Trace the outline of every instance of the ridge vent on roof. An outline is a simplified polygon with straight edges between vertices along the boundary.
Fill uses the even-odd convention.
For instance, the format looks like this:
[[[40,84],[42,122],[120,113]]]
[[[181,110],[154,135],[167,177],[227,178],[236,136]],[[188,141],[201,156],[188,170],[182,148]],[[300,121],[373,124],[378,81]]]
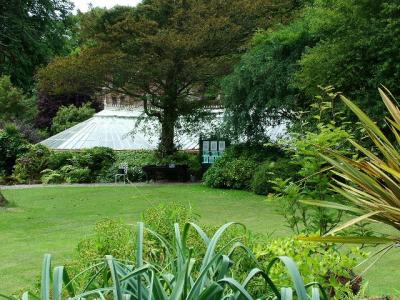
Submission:
[[[104,109],[111,110],[137,110],[137,108],[139,108],[143,107],[142,103],[138,102],[132,105],[114,104],[110,104],[104,103]]]

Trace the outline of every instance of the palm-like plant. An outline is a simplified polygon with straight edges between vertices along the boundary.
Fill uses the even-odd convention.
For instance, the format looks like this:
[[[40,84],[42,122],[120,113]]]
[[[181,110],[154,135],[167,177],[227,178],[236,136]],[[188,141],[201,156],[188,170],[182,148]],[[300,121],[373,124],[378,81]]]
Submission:
[[[143,223],[138,223],[137,236],[136,263],[118,261],[111,256],[106,256],[104,260],[99,262],[77,276],[82,276],[86,271],[92,274],[84,288],[78,291],[74,285],[75,278],[70,279],[64,267],[56,267],[51,276],[51,255],[45,255],[43,263],[40,297],[27,292],[23,294],[22,300],[33,298],[43,300],[60,300],[65,297],[75,300],[87,298],[104,300],[109,299],[122,300],[133,299],[148,300],[152,299],[159,300],[202,299],[206,300],[233,299],[253,299],[248,288],[249,283],[258,275],[263,278],[271,293],[262,299],[292,299],[294,291],[299,300],[314,299],[320,299],[320,291],[323,300],[328,298],[318,283],[312,283],[305,285],[294,262],[289,257],[279,257],[272,261],[266,270],[255,268],[250,270],[246,278],[241,282],[235,280],[232,276],[231,268],[233,264],[232,255],[241,248],[247,255],[252,255],[250,250],[235,238],[222,247],[222,251],[216,252],[218,242],[223,234],[233,223],[228,223],[219,228],[210,239],[201,228],[195,224],[191,223],[186,224],[181,234],[179,226],[175,224],[174,232],[175,240],[173,245],[156,233],[148,229],[150,233],[156,236],[166,247],[169,259],[168,264],[160,265],[146,263],[143,259],[143,247],[144,227]],[[277,285],[273,283],[268,274],[273,265],[280,261],[285,265],[293,281],[294,289],[288,288],[278,289]],[[188,233],[190,228],[194,228],[206,245],[206,251],[198,265],[187,242]],[[312,288],[312,296],[307,294],[307,288]],[[9,300],[14,299],[7,296]]]
[[[308,204],[334,208],[345,210],[357,216],[339,226],[322,238],[307,238],[307,240],[314,239],[319,241],[377,243],[392,243],[392,247],[398,243],[400,239],[392,238],[336,237],[331,235],[363,220],[371,219],[391,226],[400,231],[400,153],[399,149],[400,143],[400,111],[393,97],[387,89],[383,88],[379,92],[390,116],[385,119],[393,137],[389,138],[383,132],[358,106],[344,96],[341,97],[342,101],[356,114],[374,146],[374,151],[367,149],[355,140],[350,140],[353,146],[364,155],[361,159],[355,160],[341,155],[333,151],[326,155],[322,155],[333,167],[333,172],[336,176],[335,183],[332,188],[348,200],[348,204],[340,205],[335,203],[303,201]]]

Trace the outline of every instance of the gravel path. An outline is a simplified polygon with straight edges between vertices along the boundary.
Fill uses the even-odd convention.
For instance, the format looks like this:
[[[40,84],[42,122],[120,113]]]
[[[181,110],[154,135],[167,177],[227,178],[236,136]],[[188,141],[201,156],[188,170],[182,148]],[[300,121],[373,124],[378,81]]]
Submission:
[[[58,187],[56,188],[71,187],[107,187],[107,186],[111,187],[120,186],[120,187],[125,186],[158,186],[167,184],[170,185],[183,185],[194,184],[190,182],[189,183],[167,182],[153,182],[147,183],[141,182],[139,183],[132,183],[126,184],[120,183],[114,184],[116,183],[109,183],[75,184],[46,184],[48,185],[42,184],[34,184],[28,185],[30,184],[20,185],[0,185],[0,189],[7,190],[19,189],[40,188],[51,188]]]

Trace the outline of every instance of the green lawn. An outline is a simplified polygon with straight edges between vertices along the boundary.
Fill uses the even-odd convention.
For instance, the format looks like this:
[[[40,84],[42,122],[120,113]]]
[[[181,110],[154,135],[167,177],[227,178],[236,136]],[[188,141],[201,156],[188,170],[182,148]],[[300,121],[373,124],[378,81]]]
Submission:
[[[0,210],[0,292],[9,293],[32,284],[39,274],[42,256],[45,253],[52,253],[56,263],[62,263],[71,256],[78,241],[90,233],[94,223],[103,218],[119,218],[130,223],[135,223],[146,208],[162,202],[175,201],[191,205],[201,216],[201,222],[216,225],[229,221],[241,221],[251,230],[263,233],[272,233],[276,236],[284,236],[290,234],[281,217],[276,213],[274,203],[266,202],[265,198],[247,192],[210,189],[198,184],[188,185],[171,184],[173,185],[155,185],[108,187],[69,187],[20,189],[3,191],[4,195],[17,205],[14,209]],[[398,293],[400,272],[398,265],[400,254],[394,252],[387,255],[379,264],[379,270],[375,267],[369,271],[366,277],[370,280],[369,290],[371,294]]]

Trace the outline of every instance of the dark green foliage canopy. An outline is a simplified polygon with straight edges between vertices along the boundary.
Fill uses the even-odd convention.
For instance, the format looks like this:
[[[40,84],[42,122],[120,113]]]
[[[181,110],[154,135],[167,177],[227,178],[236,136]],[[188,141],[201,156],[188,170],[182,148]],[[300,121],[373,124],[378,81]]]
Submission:
[[[11,176],[15,162],[17,158],[21,155],[26,152],[27,148],[27,142],[19,132],[16,127],[12,125],[7,125],[4,129],[0,129],[0,176]]]
[[[225,78],[223,82],[224,92],[224,102],[228,115],[228,125],[233,131],[233,136],[245,135],[249,140],[259,141],[264,139],[265,126],[290,117],[294,107],[304,107],[306,102],[303,93],[293,85],[295,73],[298,69],[298,62],[306,45],[315,43],[308,33],[308,27],[304,22],[300,21],[287,26],[280,26],[275,32],[261,32],[255,35],[252,48],[244,55],[232,74]]]
[[[18,86],[27,90],[31,89],[33,84],[33,76],[36,68],[49,62],[50,58],[55,55],[68,52],[68,43],[71,42],[69,29],[71,20],[69,14],[72,8],[72,3],[68,0],[30,0],[26,1],[16,0],[0,0],[0,75],[10,75],[13,82]]]
[[[28,141],[33,142],[37,142],[43,138],[42,134],[32,126],[32,124],[37,115],[37,103],[36,96],[29,96],[23,93],[21,89],[13,85],[10,79],[10,76],[0,76],[0,129],[9,126],[7,125],[13,124]]]
[[[23,94],[22,90],[16,87],[12,84],[9,76],[1,76],[0,79],[0,128],[2,124],[18,121],[25,122],[31,122],[34,118],[36,114],[36,99],[33,97],[28,97]]]
[[[376,90],[381,84],[386,85],[396,96],[400,95],[400,57],[399,53],[400,43],[400,3],[396,0],[336,0],[334,1],[317,1],[314,9],[308,9],[306,16],[313,25],[310,29],[311,34],[318,34],[322,38],[315,47],[307,48],[300,62],[300,69],[296,75],[297,79],[296,86],[310,94],[316,94],[318,85],[326,86],[333,85],[336,89],[357,102],[365,108],[368,113],[378,117],[384,112],[382,103],[377,95]]]
[[[400,76],[400,58],[398,50],[400,46],[400,3],[394,0],[329,0],[316,0],[308,2],[294,20],[287,25],[279,26],[272,30],[259,33],[254,37],[253,47],[242,57],[241,63],[237,65],[232,75],[225,79],[224,90],[226,105],[230,113],[229,124],[236,134],[245,134],[252,139],[259,139],[266,123],[292,117],[293,112],[305,109],[313,101],[313,97],[322,93],[320,86],[333,85],[336,90],[344,93],[366,108],[368,113],[376,116],[383,113],[382,105],[376,94],[376,88],[381,84],[385,85],[396,95],[400,94],[399,80]]]

